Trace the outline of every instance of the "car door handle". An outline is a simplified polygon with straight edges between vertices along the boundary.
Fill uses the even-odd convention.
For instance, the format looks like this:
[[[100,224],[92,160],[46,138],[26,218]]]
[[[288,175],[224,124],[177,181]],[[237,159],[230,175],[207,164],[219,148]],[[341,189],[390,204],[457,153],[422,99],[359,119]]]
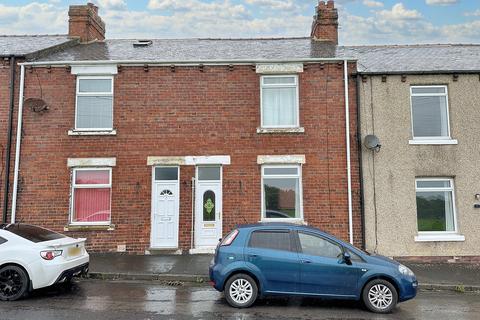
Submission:
[[[313,263],[309,260],[301,260],[301,262],[305,264],[308,264]]]

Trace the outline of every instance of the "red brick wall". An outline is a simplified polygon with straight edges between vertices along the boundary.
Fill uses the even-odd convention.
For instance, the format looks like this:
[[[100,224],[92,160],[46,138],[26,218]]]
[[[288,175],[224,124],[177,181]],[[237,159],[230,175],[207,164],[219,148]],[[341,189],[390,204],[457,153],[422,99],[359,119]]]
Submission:
[[[10,59],[0,60],[0,142],[0,222],[3,211],[3,201],[5,177],[6,172],[5,163],[7,140],[8,121],[10,104],[10,80],[11,74]],[[20,73],[20,68],[17,64],[15,75],[14,109],[12,129],[12,135],[10,171],[10,192],[13,187],[14,150],[15,150],[16,119],[17,115],[16,111],[18,108],[18,96]],[[11,196],[10,194],[8,209],[8,213],[7,220],[10,221],[10,212]],[[16,60],[16,63],[24,61],[22,60]]]
[[[316,15],[312,24],[311,37],[316,40],[329,41],[338,44],[338,12],[334,5],[334,1],[320,1],[316,9]]]
[[[69,28],[68,35],[71,37],[79,37],[81,42],[88,42],[94,40],[105,40],[105,24],[102,20],[98,15],[98,7],[90,3],[86,4],[88,5],[74,5],[70,6],[68,14],[69,16]]]
[[[322,66],[317,64],[307,65],[305,71],[299,75],[300,90],[300,122],[306,131],[301,134],[257,134],[256,129],[260,124],[260,100],[259,75],[249,66],[236,66],[232,72],[225,66],[205,67],[203,73],[196,67],[177,67],[174,73],[168,67],[150,67],[146,73],[143,67],[123,67],[115,78],[114,111],[114,126],[117,130],[117,136],[68,136],[66,132],[74,126],[75,94],[75,78],[67,68],[37,68],[26,72],[25,98],[39,97],[41,91],[51,110],[41,115],[25,109],[17,218],[24,221],[39,224],[62,232],[68,221],[70,183],[70,171],[67,167],[67,157],[116,157],[117,163],[112,172],[112,222],[116,227],[114,231],[66,232],[70,235],[88,237],[88,248],[93,251],[115,251],[118,244],[126,244],[128,252],[142,253],[149,247],[151,204],[151,167],[146,164],[148,156],[231,155],[231,164],[223,167],[223,226],[226,233],[237,224],[259,221],[261,202],[261,172],[256,158],[261,155],[306,154],[306,163],[303,167],[303,191],[304,217],[307,222],[348,240],[348,221],[343,68],[338,62]],[[355,244],[360,245],[361,239],[358,165],[356,138],[356,111],[355,80],[350,76],[350,110]],[[190,248],[191,226],[191,179],[194,174],[194,166],[181,166],[180,173],[180,246],[185,249]],[[350,74],[356,71],[353,62],[349,67]]]

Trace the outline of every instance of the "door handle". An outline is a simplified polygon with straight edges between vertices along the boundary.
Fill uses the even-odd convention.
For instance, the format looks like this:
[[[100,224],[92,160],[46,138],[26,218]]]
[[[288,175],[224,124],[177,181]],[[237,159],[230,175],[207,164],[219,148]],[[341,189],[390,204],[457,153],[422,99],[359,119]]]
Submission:
[[[309,260],[301,260],[302,263],[306,264],[310,264],[312,262]]]

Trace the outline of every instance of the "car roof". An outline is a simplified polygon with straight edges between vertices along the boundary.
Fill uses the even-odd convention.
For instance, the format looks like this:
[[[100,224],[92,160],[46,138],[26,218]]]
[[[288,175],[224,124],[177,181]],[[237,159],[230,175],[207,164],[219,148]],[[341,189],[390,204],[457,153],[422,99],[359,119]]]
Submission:
[[[261,223],[247,224],[237,225],[238,230],[239,229],[251,229],[255,228],[256,229],[260,229],[264,227],[266,228],[277,227],[308,230],[318,232],[325,233],[326,235],[326,232],[314,227],[306,225],[302,225],[294,223],[282,222],[259,222]]]

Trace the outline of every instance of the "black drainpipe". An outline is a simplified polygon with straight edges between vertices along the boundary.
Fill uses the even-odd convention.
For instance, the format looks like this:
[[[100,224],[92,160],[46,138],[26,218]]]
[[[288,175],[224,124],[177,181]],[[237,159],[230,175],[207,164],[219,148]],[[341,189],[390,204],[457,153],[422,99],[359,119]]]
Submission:
[[[362,245],[362,249],[364,250],[366,249],[365,228],[365,219],[364,196],[364,187],[362,161],[362,145],[361,128],[360,109],[361,111],[360,104],[360,81],[361,77],[357,73],[356,82],[356,88],[357,118],[357,138],[359,165],[359,170],[360,192],[360,199],[361,221]]]
[[[5,169],[4,190],[2,220],[3,224],[7,222],[7,215],[9,198],[9,187],[10,165],[11,152],[12,132],[12,128],[14,105],[15,81],[15,56],[10,56],[10,66],[11,70],[10,81],[10,100],[8,121],[7,134],[7,142],[5,152]]]

